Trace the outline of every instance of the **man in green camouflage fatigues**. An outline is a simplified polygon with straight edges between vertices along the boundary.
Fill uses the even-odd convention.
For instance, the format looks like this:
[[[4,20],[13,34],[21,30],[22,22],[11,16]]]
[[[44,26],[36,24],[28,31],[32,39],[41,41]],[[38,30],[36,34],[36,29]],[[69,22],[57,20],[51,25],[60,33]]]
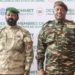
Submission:
[[[30,68],[32,63],[33,57],[32,41],[30,33],[25,29],[21,28],[23,27],[17,26],[17,22],[19,18],[19,12],[16,8],[12,7],[10,7],[6,9],[5,17],[7,22],[8,26],[5,27],[0,30],[0,75],[29,75]]]
[[[75,67],[75,23],[74,23],[71,21],[65,19],[65,17],[67,10],[68,10],[66,5],[62,2],[61,1],[57,1],[56,3],[55,1],[54,10],[55,20],[51,21],[49,21],[43,25],[43,26],[38,37],[38,45],[37,49],[38,49],[37,53],[38,69],[38,75],[74,75]],[[45,65],[44,64],[45,59],[46,57],[46,61]],[[44,70],[44,66],[45,66],[45,72]]]

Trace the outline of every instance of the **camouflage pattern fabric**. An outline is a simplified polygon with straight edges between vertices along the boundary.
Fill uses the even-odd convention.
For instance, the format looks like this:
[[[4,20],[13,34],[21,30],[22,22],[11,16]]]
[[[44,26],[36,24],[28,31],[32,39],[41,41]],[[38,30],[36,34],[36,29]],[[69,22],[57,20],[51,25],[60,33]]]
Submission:
[[[46,56],[46,60],[45,69],[46,73],[53,74],[61,74],[59,75],[71,72],[74,72],[75,70],[75,23],[74,23],[71,21],[66,20],[64,21],[59,23],[55,21],[50,21],[44,24],[42,28],[38,37],[38,45],[37,50],[38,48],[37,53],[38,68],[38,70],[43,69],[44,69],[44,62]]]
[[[20,27],[21,26],[10,27],[12,26],[8,26],[3,28],[0,30],[0,74],[24,74],[25,71],[29,71],[32,63],[33,57],[33,55],[32,42],[30,33],[26,30]]]

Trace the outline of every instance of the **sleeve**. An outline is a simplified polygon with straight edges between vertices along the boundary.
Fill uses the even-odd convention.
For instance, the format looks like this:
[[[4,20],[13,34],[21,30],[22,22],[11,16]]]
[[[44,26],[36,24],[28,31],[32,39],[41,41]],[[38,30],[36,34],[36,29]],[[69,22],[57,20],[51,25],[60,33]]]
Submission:
[[[30,33],[28,32],[26,32],[26,34],[24,38],[25,46],[25,71],[28,71],[29,73],[30,69],[33,59],[33,44]]]
[[[45,43],[45,36],[44,29],[43,27],[38,36],[38,38],[37,51],[37,60],[38,70],[43,69],[44,69],[44,65],[45,55],[46,44]]]

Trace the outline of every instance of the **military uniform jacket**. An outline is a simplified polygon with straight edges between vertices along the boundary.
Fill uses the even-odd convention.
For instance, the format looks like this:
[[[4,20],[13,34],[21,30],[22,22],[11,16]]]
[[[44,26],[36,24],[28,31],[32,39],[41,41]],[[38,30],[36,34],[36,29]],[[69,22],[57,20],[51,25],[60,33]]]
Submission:
[[[0,30],[0,74],[22,74],[26,71],[29,71],[30,69],[31,64],[33,59],[33,53],[32,46],[32,42],[30,33],[26,30],[20,27],[21,26],[10,27],[12,26],[8,26],[3,28]]]
[[[66,20],[60,23],[56,23],[55,21],[50,21],[44,24],[41,31],[40,32],[39,36],[38,37],[38,45],[37,50],[38,48],[37,53],[38,67],[39,71],[41,69],[43,69],[44,65],[45,56],[46,56],[46,60],[45,69],[47,73],[54,74],[61,74],[70,72],[75,71],[75,24],[73,22]]]

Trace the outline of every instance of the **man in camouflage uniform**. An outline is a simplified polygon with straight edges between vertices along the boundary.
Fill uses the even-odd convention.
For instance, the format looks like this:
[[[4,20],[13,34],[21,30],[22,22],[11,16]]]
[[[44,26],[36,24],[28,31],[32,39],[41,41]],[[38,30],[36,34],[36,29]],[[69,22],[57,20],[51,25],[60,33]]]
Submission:
[[[19,12],[16,8],[12,7],[10,7],[6,9],[6,11],[5,15],[6,21],[8,25],[8,26],[5,27],[0,30],[0,75],[29,75],[30,68],[32,63],[33,57],[32,41],[30,33],[28,31],[17,25],[17,22],[19,18]]]
[[[37,46],[38,50],[37,53],[38,69],[38,75],[74,75],[75,67],[75,24],[71,21],[65,19],[66,14],[68,9],[66,5],[61,1],[56,1],[54,5],[54,10],[55,20],[46,22],[43,26],[38,37],[38,48]],[[46,56],[46,64],[44,65],[44,62]],[[44,67],[45,65],[45,70],[44,72]]]

